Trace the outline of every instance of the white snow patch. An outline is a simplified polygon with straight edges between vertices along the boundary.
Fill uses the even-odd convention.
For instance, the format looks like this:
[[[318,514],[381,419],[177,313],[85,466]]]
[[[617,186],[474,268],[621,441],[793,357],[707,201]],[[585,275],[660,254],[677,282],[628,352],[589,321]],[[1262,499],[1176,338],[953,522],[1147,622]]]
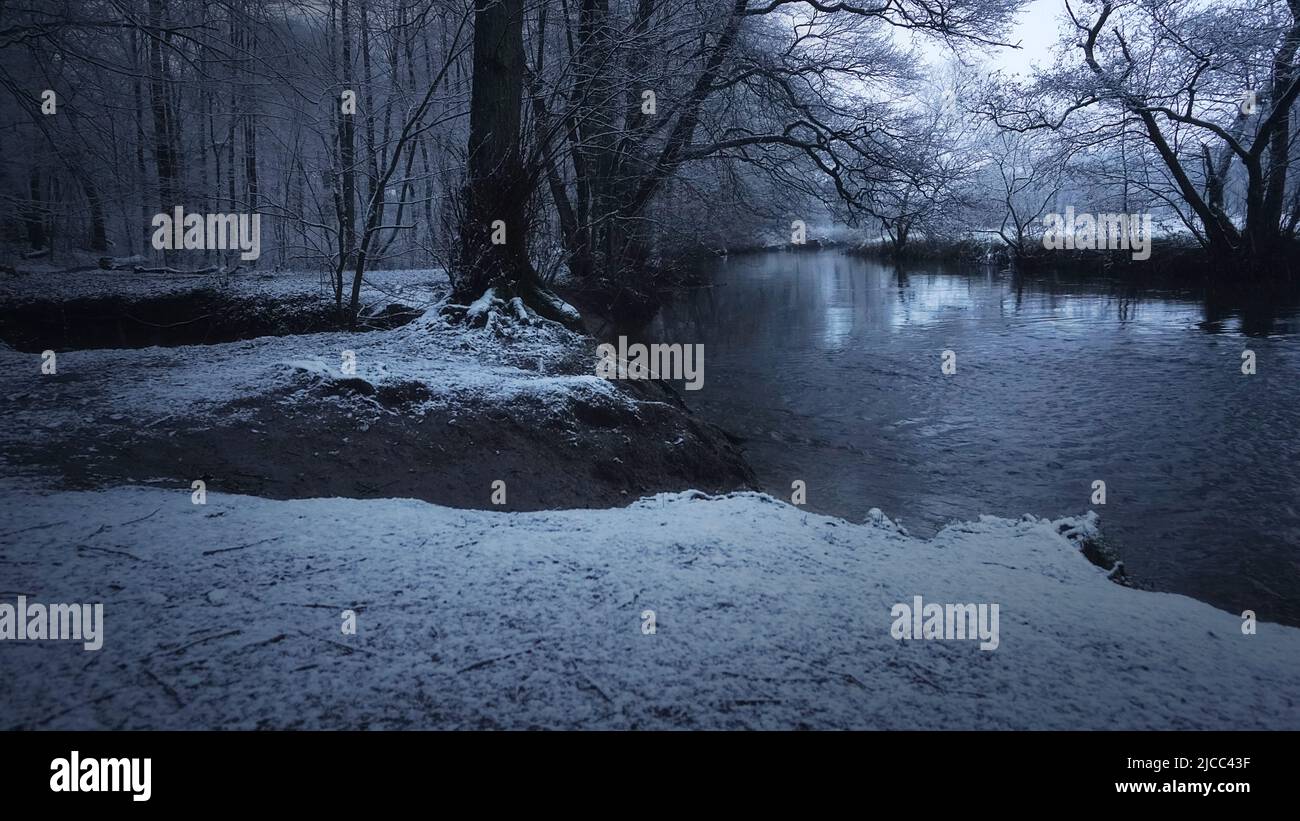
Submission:
[[[82,429],[117,430],[151,425],[176,416],[198,424],[231,423],[239,419],[227,406],[233,401],[280,392],[294,392],[327,381],[356,377],[377,386],[418,381],[429,389],[432,403],[446,407],[507,405],[526,398],[563,413],[572,399],[599,396],[626,406],[634,402],[612,383],[596,376],[591,341],[551,323],[517,328],[509,339],[447,323],[432,309],[406,326],[367,333],[338,332],[262,338],[211,345],[67,351],[59,354],[57,375],[42,375],[40,355],[0,348],[0,394],[9,398],[0,442],[39,442],[43,430]],[[583,362],[590,355],[591,371],[570,375],[555,372],[565,362]],[[342,373],[343,351],[355,352],[355,375]]]
[[[1112,584],[1060,533],[1062,521],[986,518],[948,528],[927,542],[875,523],[860,525],[808,513],[760,494],[661,494],[620,509],[511,514],[451,509],[410,500],[269,500],[209,493],[206,506],[191,505],[188,489],[121,488],[97,492],[32,492],[7,479],[0,486],[6,517],[0,536],[4,601],[24,593],[41,601],[104,602],[105,645],[95,654],[65,642],[12,642],[0,647],[0,726],[29,728],[473,727],[946,728],[1300,728],[1300,629],[1264,623],[1255,636],[1241,635],[1239,617],[1183,596],[1139,591]],[[1000,647],[990,653],[964,641],[897,641],[890,637],[891,606],[917,595],[931,602],[986,602],[1000,605]],[[358,635],[341,634],[342,610],[358,612]],[[644,610],[656,611],[657,633],[641,633]]]

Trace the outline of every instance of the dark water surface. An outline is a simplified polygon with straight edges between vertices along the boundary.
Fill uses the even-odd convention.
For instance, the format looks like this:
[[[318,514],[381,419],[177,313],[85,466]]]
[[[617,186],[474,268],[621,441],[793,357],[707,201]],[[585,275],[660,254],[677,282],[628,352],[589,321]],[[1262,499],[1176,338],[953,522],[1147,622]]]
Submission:
[[[1188,594],[1234,612],[1252,608],[1260,620],[1300,624],[1300,318],[1294,302],[1270,298],[1243,305],[1206,298],[1198,289],[1143,286],[1105,276],[1022,276],[983,270],[909,269],[905,272],[873,262],[829,252],[734,257],[717,264],[712,287],[682,291],[646,332],[652,340],[705,345],[704,389],[682,394],[702,416],[741,436],[764,490],[788,500],[794,479],[807,482],[809,509],[861,521],[872,506],[901,521],[915,535],[929,536],[946,523],[983,514],[1061,516],[1097,509],[1105,537],[1118,548],[1131,575],[1157,589]],[[946,348],[957,353],[957,374],[943,376],[939,359]],[[1243,376],[1241,353],[1248,348],[1257,356],[1257,374]],[[1106,505],[1090,505],[1093,480],[1106,481]]]

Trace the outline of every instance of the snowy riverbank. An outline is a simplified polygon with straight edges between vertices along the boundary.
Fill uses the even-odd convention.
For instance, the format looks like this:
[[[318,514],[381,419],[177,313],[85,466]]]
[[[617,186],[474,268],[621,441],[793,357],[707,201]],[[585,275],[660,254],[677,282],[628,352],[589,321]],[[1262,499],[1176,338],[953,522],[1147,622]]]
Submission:
[[[1136,591],[1110,582],[1069,537],[1092,522],[985,519],[949,527],[931,541],[909,538],[882,517],[865,526],[816,515],[760,494],[651,493],[691,487],[723,492],[756,484],[733,438],[702,422],[657,382],[609,382],[594,375],[594,341],[549,324],[511,326],[505,336],[449,324],[431,310],[401,326],[364,333],[301,333],[164,347],[63,349],[60,326],[30,325],[26,339],[57,350],[57,366],[46,373],[43,347],[1,347],[0,614],[25,602],[103,604],[103,649],[86,651],[81,642],[12,640],[0,623],[0,726],[7,728],[1235,728],[1300,726],[1300,630],[1268,623],[1243,636],[1239,617],[1182,596]],[[895,640],[891,610],[918,597],[929,603],[998,605],[997,649],[981,650],[979,640]],[[110,330],[144,304],[166,311],[146,283],[119,282],[120,301],[86,301],[82,310]],[[268,310],[320,301],[300,278],[231,286]],[[436,304],[443,287],[433,276],[395,275],[375,297],[422,308]],[[205,482],[206,505],[191,503],[193,480]],[[344,610],[356,613],[356,634],[342,632]],[[509,492],[503,506],[493,495],[498,478]]]
[[[496,481],[507,483],[506,510],[623,505],[648,493],[694,487],[716,492],[754,486],[752,474],[734,444],[720,430],[695,418],[672,392],[656,382],[610,381],[596,376],[595,341],[551,323],[511,326],[506,336],[449,323],[431,309],[404,325],[365,333],[299,333],[203,344],[63,350],[59,327],[26,329],[30,349],[0,348],[0,397],[4,398],[6,423],[0,430],[4,469],[10,474],[50,477],[77,489],[139,484],[187,487],[198,478],[213,490],[274,498],[417,498],[458,507],[490,507]],[[230,286],[234,295],[262,294],[256,303],[274,314],[294,294],[316,309],[325,304],[301,276]],[[446,282],[427,272],[394,272],[372,285],[423,309],[438,303]],[[88,309],[105,328],[129,321],[120,303],[98,302]],[[144,285],[120,284],[131,305],[156,304]],[[39,352],[48,344],[54,355],[49,361]]]
[[[887,524],[852,525],[749,492],[711,499],[689,493],[646,498],[624,509],[500,513],[449,509],[409,499],[272,501],[209,493],[206,505],[193,505],[188,491],[132,487],[93,492],[32,492],[7,481],[0,489],[7,516],[0,537],[1,601],[104,602],[104,648],[90,653],[75,642],[5,642],[0,672],[0,711],[6,728],[488,727],[613,728],[1300,728],[1300,629],[1269,624],[1243,636],[1239,618],[1183,596],[1138,591],[1113,584],[1059,532],[1073,523],[992,519],[950,527],[930,542],[903,536]],[[1000,646],[985,652],[973,641],[899,641],[890,637],[891,607],[918,595],[935,602],[992,602],[1000,605]],[[341,611],[357,612],[357,635],[341,633]],[[655,611],[656,633],[642,633],[645,610]]]

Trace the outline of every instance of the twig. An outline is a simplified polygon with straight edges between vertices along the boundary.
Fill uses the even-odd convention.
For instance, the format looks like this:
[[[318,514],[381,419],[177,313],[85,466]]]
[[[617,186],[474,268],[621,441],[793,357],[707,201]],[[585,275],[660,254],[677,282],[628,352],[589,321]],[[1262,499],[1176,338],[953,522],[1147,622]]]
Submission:
[[[161,506],[149,514],[140,518],[125,522],[119,526],[124,526],[136,523],[147,519],[151,517],[161,510]]]
[[[113,697],[120,692],[133,688],[125,687],[121,687],[104,694],[84,703],[77,704],[49,715],[44,718],[29,725],[34,728],[47,724],[60,717],[88,705],[96,705]],[[22,728],[23,724],[18,724],[5,729],[8,731],[17,730]]]
[[[0,533],[0,537],[6,537],[29,531],[43,529],[66,523],[66,521],[59,521],[40,525],[36,525],[11,531]]]
[[[175,702],[179,708],[184,709],[186,705],[174,688],[161,679],[149,669],[146,667],[142,667],[143,672],[163,689]]]
[[[214,640],[241,634],[243,630],[237,629],[229,631],[194,641],[172,649],[163,649],[145,656],[141,661],[151,658],[157,655],[176,655],[191,647]]]
[[[594,690],[609,704],[613,704],[613,700],[607,695],[603,689],[582,670],[575,665],[575,670],[587,683]],[[580,687],[578,689],[584,689]]]
[[[504,660],[517,656],[527,654],[533,651],[529,649],[523,651],[512,653],[497,657],[483,660],[470,665],[464,668],[457,670],[458,674],[464,673],[483,668]]]
[[[77,545],[75,549],[82,550],[92,550],[126,557],[136,561],[144,561],[143,559],[128,552],[87,545]]]
[[[316,635],[308,633],[304,631],[297,631],[302,635],[310,639],[324,641],[336,646],[350,654],[359,652],[365,655],[374,655],[372,652],[359,647],[355,647],[335,640],[322,638]]]
[[[251,648],[263,646],[277,643],[287,638],[287,634],[281,633],[269,639],[245,645],[243,649],[247,650]]]
[[[223,548],[203,551],[201,555],[206,556],[214,555],[222,553],[234,551],[278,540],[284,537],[273,537],[251,543],[227,548]]]
[[[188,320],[184,320],[173,323],[161,324],[155,323],[140,319],[129,314],[124,314],[125,317],[140,324],[162,329],[171,328],[194,323],[212,317],[215,313],[208,313]]]

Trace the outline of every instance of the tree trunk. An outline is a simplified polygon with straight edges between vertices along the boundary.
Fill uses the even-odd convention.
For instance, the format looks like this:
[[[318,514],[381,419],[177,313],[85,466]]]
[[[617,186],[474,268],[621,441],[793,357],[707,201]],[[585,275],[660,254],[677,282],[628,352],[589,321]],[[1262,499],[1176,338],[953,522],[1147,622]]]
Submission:
[[[468,154],[468,181],[464,196],[457,292],[461,298],[475,299],[492,286],[512,290],[521,284],[528,286],[535,275],[528,260],[526,210],[529,188],[520,153],[520,128],[523,87],[523,0],[475,0],[475,21]]]
[[[108,251],[106,224],[102,198],[96,185],[89,175],[82,171],[78,176],[88,203],[90,222],[89,246],[91,250],[103,252]]]
[[[180,204],[179,161],[174,113],[168,98],[168,86],[169,82],[167,60],[161,33],[165,22],[165,0],[148,0],[148,20],[152,31],[147,40],[147,51],[149,62],[149,97],[153,123],[153,141],[161,209],[168,210]],[[174,258],[174,251],[163,251],[164,261],[169,264]]]
[[[355,221],[356,217],[355,172],[355,136],[353,114],[342,114],[340,144],[340,161],[342,177],[343,223],[341,227],[342,245],[344,257],[339,264],[340,274],[347,266],[348,258],[356,248]],[[340,18],[340,33],[342,44],[342,64],[344,89],[354,92],[352,70],[350,7],[350,0],[342,0]]]
[[[243,129],[245,184],[247,203],[246,210],[250,213],[256,212],[260,204],[260,190],[258,173],[256,112],[257,104],[255,93],[253,66],[254,57],[258,44],[256,32],[257,26],[247,13],[248,6],[244,6],[246,28],[244,36],[244,45],[247,52],[244,69],[245,75],[243,89]]]
[[[32,167],[29,172],[29,203],[24,212],[24,220],[29,245],[33,251],[45,248],[48,240],[46,234],[41,181],[39,171],[36,167]]]
[[[159,185],[159,194],[164,208],[171,208],[178,204],[178,159],[175,152],[175,140],[172,114],[167,99],[167,72],[160,31],[164,23],[164,0],[149,0],[149,23],[155,33],[148,40],[149,68],[149,92],[154,128],[154,145]]]

